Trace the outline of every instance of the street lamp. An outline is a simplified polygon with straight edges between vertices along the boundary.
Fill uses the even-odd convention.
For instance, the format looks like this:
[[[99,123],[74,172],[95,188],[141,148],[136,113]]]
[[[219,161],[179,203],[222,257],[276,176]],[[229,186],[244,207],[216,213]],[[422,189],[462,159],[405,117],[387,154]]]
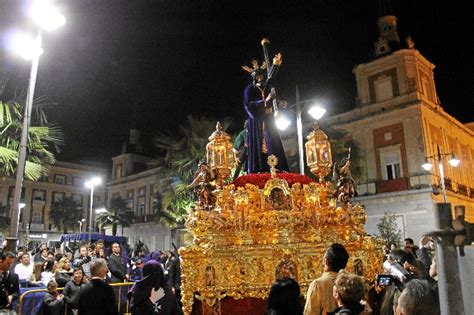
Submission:
[[[296,118],[297,132],[298,144],[299,166],[300,174],[304,175],[304,156],[302,124],[302,113],[310,104],[311,106],[307,112],[317,121],[326,113],[326,110],[317,104],[315,104],[309,100],[304,101],[300,101],[299,90],[297,85],[296,90]],[[277,111],[275,114],[275,119],[277,128],[281,130],[285,130],[291,123],[281,112]],[[306,104],[301,110],[301,104]]]
[[[82,219],[76,222],[80,223],[79,224],[79,232],[82,233],[82,226],[85,221],[85,218]]]
[[[429,159],[432,159],[438,162],[441,181],[441,185],[443,194],[443,197],[444,203],[447,203],[447,200],[445,187],[444,170],[443,166],[442,159],[450,155],[450,160],[449,158],[448,163],[453,167],[457,167],[460,162],[459,158],[458,160],[454,154],[455,153],[447,153],[441,154],[439,145],[437,145],[437,154],[430,156],[426,157],[425,160],[424,164],[422,166],[424,170],[429,171],[430,171],[433,165],[429,162]]]
[[[31,60],[31,67],[29,83],[27,93],[20,144],[14,196],[13,200],[12,221],[10,228],[10,235],[9,239],[11,244],[7,245],[9,249],[15,249],[18,238],[19,214],[20,216],[19,205],[21,196],[26,158],[28,135],[36,81],[40,54],[43,52],[41,47],[42,39],[42,29],[49,31],[53,30],[65,24],[66,20],[61,14],[46,1],[37,0],[33,2],[29,10],[28,14],[39,27],[34,40],[30,45],[22,46],[22,56],[28,60]]]
[[[90,196],[90,200],[89,227],[88,225],[89,231],[89,241],[91,241],[92,228],[93,224],[92,226],[93,219],[92,221],[93,213],[93,199],[94,187],[100,184],[102,181],[100,177],[95,177],[85,182],[85,186],[91,190]]]

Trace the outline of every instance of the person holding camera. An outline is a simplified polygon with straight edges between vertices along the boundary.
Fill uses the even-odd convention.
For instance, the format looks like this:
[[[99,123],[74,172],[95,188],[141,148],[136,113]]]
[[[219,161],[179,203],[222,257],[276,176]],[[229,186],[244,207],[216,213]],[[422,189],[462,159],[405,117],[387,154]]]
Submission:
[[[390,315],[394,314],[394,309],[395,297],[401,293],[405,287],[405,284],[414,279],[421,279],[425,277],[424,268],[420,262],[414,257],[412,253],[402,249],[396,249],[391,251],[389,259],[384,262],[384,268],[387,274],[379,275],[377,277],[377,285],[385,287],[385,290],[381,307],[381,314],[385,314]]]
[[[83,244],[80,248],[79,252],[80,256],[74,260],[73,264],[74,268],[82,268],[83,272],[87,279],[90,279],[91,277],[90,267],[90,263],[92,259],[89,255],[88,246]]]

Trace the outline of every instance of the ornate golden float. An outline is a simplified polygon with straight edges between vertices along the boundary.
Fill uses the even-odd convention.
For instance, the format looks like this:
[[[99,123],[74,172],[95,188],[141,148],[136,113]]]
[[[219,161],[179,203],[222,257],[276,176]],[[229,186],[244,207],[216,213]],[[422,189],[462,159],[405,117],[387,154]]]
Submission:
[[[186,222],[187,229],[194,237],[193,245],[179,250],[182,257],[182,295],[183,309],[186,314],[233,314],[242,313],[242,309],[234,306],[224,310],[223,299],[247,300],[251,299],[260,301],[260,307],[247,307],[247,314],[262,314],[270,287],[277,277],[292,276],[300,283],[302,294],[306,294],[310,282],[322,274],[322,258],[327,248],[334,242],[344,244],[351,256],[346,270],[362,275],[367,279],[374,279],[382,264],[381,245],[377,239],[366,235],[364,228],[367,216],[362,205],[353,205],[349,202],[341,203],[334,196],[334,188],[323,179],[330,172],[332,161],[330,143],[321,130],[315,128],[306,145],[307,163],[320,181],[314,181],[307,176],[288,173],[277,173],[274,167],[277,162],[274,156],[269,157],[270,174],[253,174],[241,176],[233,183],[225,184],[211,192],[214,198],[206,197],[200,200]],[[211,136],[207,156],[215,157],[217,153],[228,158],[229,138],[218,125],[216,133]],[[219,170],[213,179],[220,183],[224,182],[220,174],[230,175],[221,169],[232,168],[231,159],[208,159],[206,172],[211,172],[217,166]],[[212,204],[206,204],[206,200],[212,200]],[[210,180],[211,176],[202,176]],[[202,185],[209,185],[203,180]],[[195,308],[199,303],[200,309]]]

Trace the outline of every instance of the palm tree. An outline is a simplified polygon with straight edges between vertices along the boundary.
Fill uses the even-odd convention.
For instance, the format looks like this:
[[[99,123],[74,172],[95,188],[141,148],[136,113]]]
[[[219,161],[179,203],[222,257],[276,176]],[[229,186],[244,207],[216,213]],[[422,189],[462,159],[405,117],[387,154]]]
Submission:
[[[53,151],[59,151],[59,146],[63,144],[63,140],[61,131],[59,127],[53,124],[49,123],[44,112],[43,113],[42,107],[48,104],[45,98],[39,97],[34,100],[35,108],[28,131],[27,161],[25,167],[25,178],[32,180],[36,180],[42,175],[47,174],[47,168],[43,165],[55,162]],[[14,95],[12,100],[4,102],[1,99],[3,95],[0,93],[0,177],[7,177],[14,176],[18,162],[18,154],[22,129],[23,109],[23,105],[24,93]]]
[[[106,208],[106,211],[98,215],[96,219],[96,224],[102,229],[106,226],[112,226],[112,235],[116,237],[118,224],[124,227],[129,227],[133,222],[135,218],[135,214],[128,206],[127,201],[121,198],[122,197],[118,197],[111,200],[110,206]]]
[[[49,213],[49,217],[54,226],[58,228],[62,228],[64,234],[68,234],[68,228],[73,229],[76,225],[79,220],[83,217],[83,213],[81,205],[73,199],[72,195],[71,197],[65,197],[62,201],[54,202]]]
[[[170,173],[171,183],[167,185],[170,189],[156,195],[159,202],[155,206],[155,213],[157,213],[158,220],[163,226],[174,229],[183,225],[186,215],[189,214],[194,204],[195,200],[192,190],[188,189],[187,185],[191,183],[199,162],[205,158],[208,138],[215,130],[216,126],[216,120],[203,117],[196,118],[188,115],[186,124],[180,125],[178,129],[178,134],[172,134],[160,133],[155,139],[155,143],[156,147],[164,151],[164,156],[158,158],[153,162],[157,165],[164,166]],[[231,123],[231,118],[225,118],[222,123],[224,131]]]

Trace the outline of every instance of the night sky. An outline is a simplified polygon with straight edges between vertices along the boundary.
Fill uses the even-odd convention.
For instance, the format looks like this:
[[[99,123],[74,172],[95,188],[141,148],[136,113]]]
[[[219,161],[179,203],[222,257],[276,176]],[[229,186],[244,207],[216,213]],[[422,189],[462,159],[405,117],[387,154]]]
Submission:
[[[283,53],[283,64],[277,78],[278,93],[290,103],[294,103],[295,85],[299,86],[302,99],[314,98],[323,101],[330,115],[354,108],[357,87],[351,70],[358,64],[370,61],[377,34],[376,20],[381,14],[378,0],[345,1],[341,0],[311,1],[196,1],[173,0],[169,1],[73,0],[56,2],[68,21],[64,27],[44,35],[43,48],[45,52],[41,55],[35,95],[45,97],[58,104],[48,109],[48,116],[62,126],[67,144],[57,158],[64,161],[93,160],[111,163],[110,158],[120,153],[120,144],[128,138],[128,132],[133,120],[145,136],[150,136],[160,130],[172,131],[190,114],[202,114],[218,119],[228,115],[234,118],[233,131],[238,131],[245,117],[242,106],[242,90],[251,77],[239,67],[255,58],[262,59],[261,37],[270,38],[272,55],[277,52]],[[462,122],[474,121],[473,79],[472,13],[466,1],[454,3],[444,1],[406,0],[393,2],[391,10],[397,17],[401,41],[409,34],[414,39],[417,49],[430,61],[436,65],[435,74],[438,95],[444,108]],[[9,89],[26,88],[29,72],[29,63],[5,54],[3,61],[11,75]],[[26,27],[19,0],[1,0],[1,30],[17,26]]]

